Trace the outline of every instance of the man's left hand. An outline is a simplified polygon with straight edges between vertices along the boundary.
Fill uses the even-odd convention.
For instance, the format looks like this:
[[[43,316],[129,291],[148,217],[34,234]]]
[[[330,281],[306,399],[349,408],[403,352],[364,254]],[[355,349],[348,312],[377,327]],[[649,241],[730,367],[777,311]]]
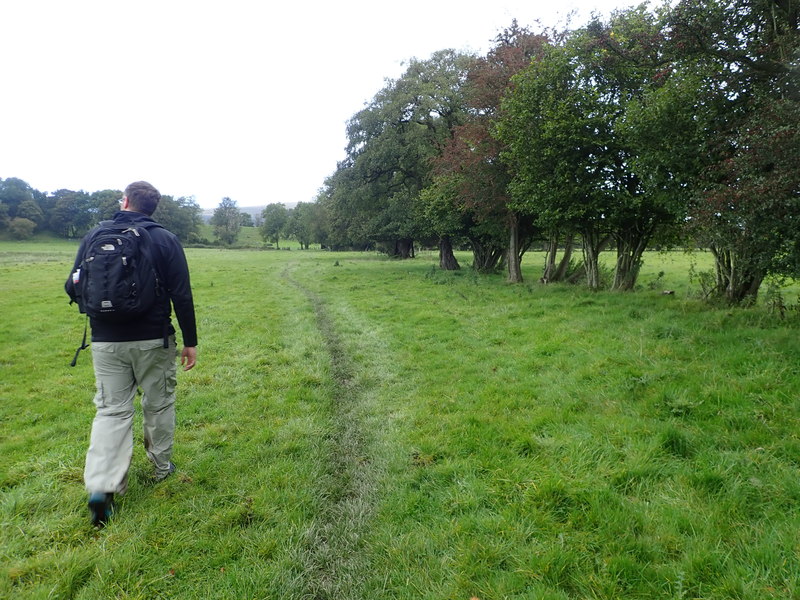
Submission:
[[[194,367],[196,363],[197,352],[196,347],[184,347],[181,353],[181,361],[180,361],[184,371],[188,371]]]

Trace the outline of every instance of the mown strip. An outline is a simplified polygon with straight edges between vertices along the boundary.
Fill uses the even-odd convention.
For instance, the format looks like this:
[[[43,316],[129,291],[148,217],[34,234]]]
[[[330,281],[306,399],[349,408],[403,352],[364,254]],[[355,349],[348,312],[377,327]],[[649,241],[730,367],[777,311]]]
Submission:
[[[332,390],[329,415],[330,425],[325,442],[329,449],[329,461],[324,476],[319,513],[307,535],[306,587],[308,596],[317,599],[359,597],[359,590],[368,571],[362,556],[363,539],[374,507],[376,487],[368,441],[363,425],[361,404],[364,378],[358,376],[360,367],[348,353],[337,329],[337,325],[322,296],[302,285],[290,275],[287,267],[283,273],[284,279],[305,295],[315,312],[317,326],[325,343],[326,351],[330,358],[330,369]]]

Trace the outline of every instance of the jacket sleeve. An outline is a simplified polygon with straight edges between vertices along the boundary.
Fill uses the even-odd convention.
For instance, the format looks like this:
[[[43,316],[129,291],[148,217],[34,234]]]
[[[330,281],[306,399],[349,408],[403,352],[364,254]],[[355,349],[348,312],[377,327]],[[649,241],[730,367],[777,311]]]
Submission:
[[[168,245],[165,249],[164,274],[166,288],[174,309],[182,335],[183,345],[189,347],[197,346],[197,337],[195,313],[188,266],[183,249],[176,237],[170,234],[167,241]]]

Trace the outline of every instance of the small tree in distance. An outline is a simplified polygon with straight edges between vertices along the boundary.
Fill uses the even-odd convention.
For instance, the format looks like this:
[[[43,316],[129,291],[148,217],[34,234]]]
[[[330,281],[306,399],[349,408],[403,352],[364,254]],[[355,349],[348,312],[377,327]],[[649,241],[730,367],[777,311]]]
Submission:
[[[240,212],[240,225],[243,227],[254,227],[254,223],[252,215],[249,213],[244,212]]]
[[[214,236],[221,242],[228,245],[232,245],[237,240],[241,226],[241,221],[240,212],[235,201],[226,196],[221,202],[214,212],[210,222],[214,229]]]
[[[268,205],[263,209],[262,214],[261,235],[265,242],[270,242],[274,243],[276,249],[279,249],[279,238],[283,232],[287,224],[289,217],[289,211],[283,204],[277,203],[273,203]]]

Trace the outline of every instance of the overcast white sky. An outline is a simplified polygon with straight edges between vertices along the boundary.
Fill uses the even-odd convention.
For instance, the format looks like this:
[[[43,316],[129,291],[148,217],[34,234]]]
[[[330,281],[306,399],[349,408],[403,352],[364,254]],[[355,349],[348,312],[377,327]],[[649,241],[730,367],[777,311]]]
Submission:
[[[344,156],[345,122],[383,87],[386,79],[400,76],[409,57],[428,58],[434,51],[449,48],[485,53],[495,35],[515,18],[522,25],[555,25],[576,9],[575,25],[583,25],[593,11],[606,16],[614,9],[636,4],[633,0],[410,0],[391,2],[364,0],[259,2],[255,0],[140,0],[125,3],[109,0],[1,0],[0,9],[3,90],[0,94],[0,178],[19,177],[40,191],[121,189],[134,180],[147,179],[165,194],[194,197],[203,208],[214,208],[226,195],[243,207],[278,202],[313,201],[324,181]]]

